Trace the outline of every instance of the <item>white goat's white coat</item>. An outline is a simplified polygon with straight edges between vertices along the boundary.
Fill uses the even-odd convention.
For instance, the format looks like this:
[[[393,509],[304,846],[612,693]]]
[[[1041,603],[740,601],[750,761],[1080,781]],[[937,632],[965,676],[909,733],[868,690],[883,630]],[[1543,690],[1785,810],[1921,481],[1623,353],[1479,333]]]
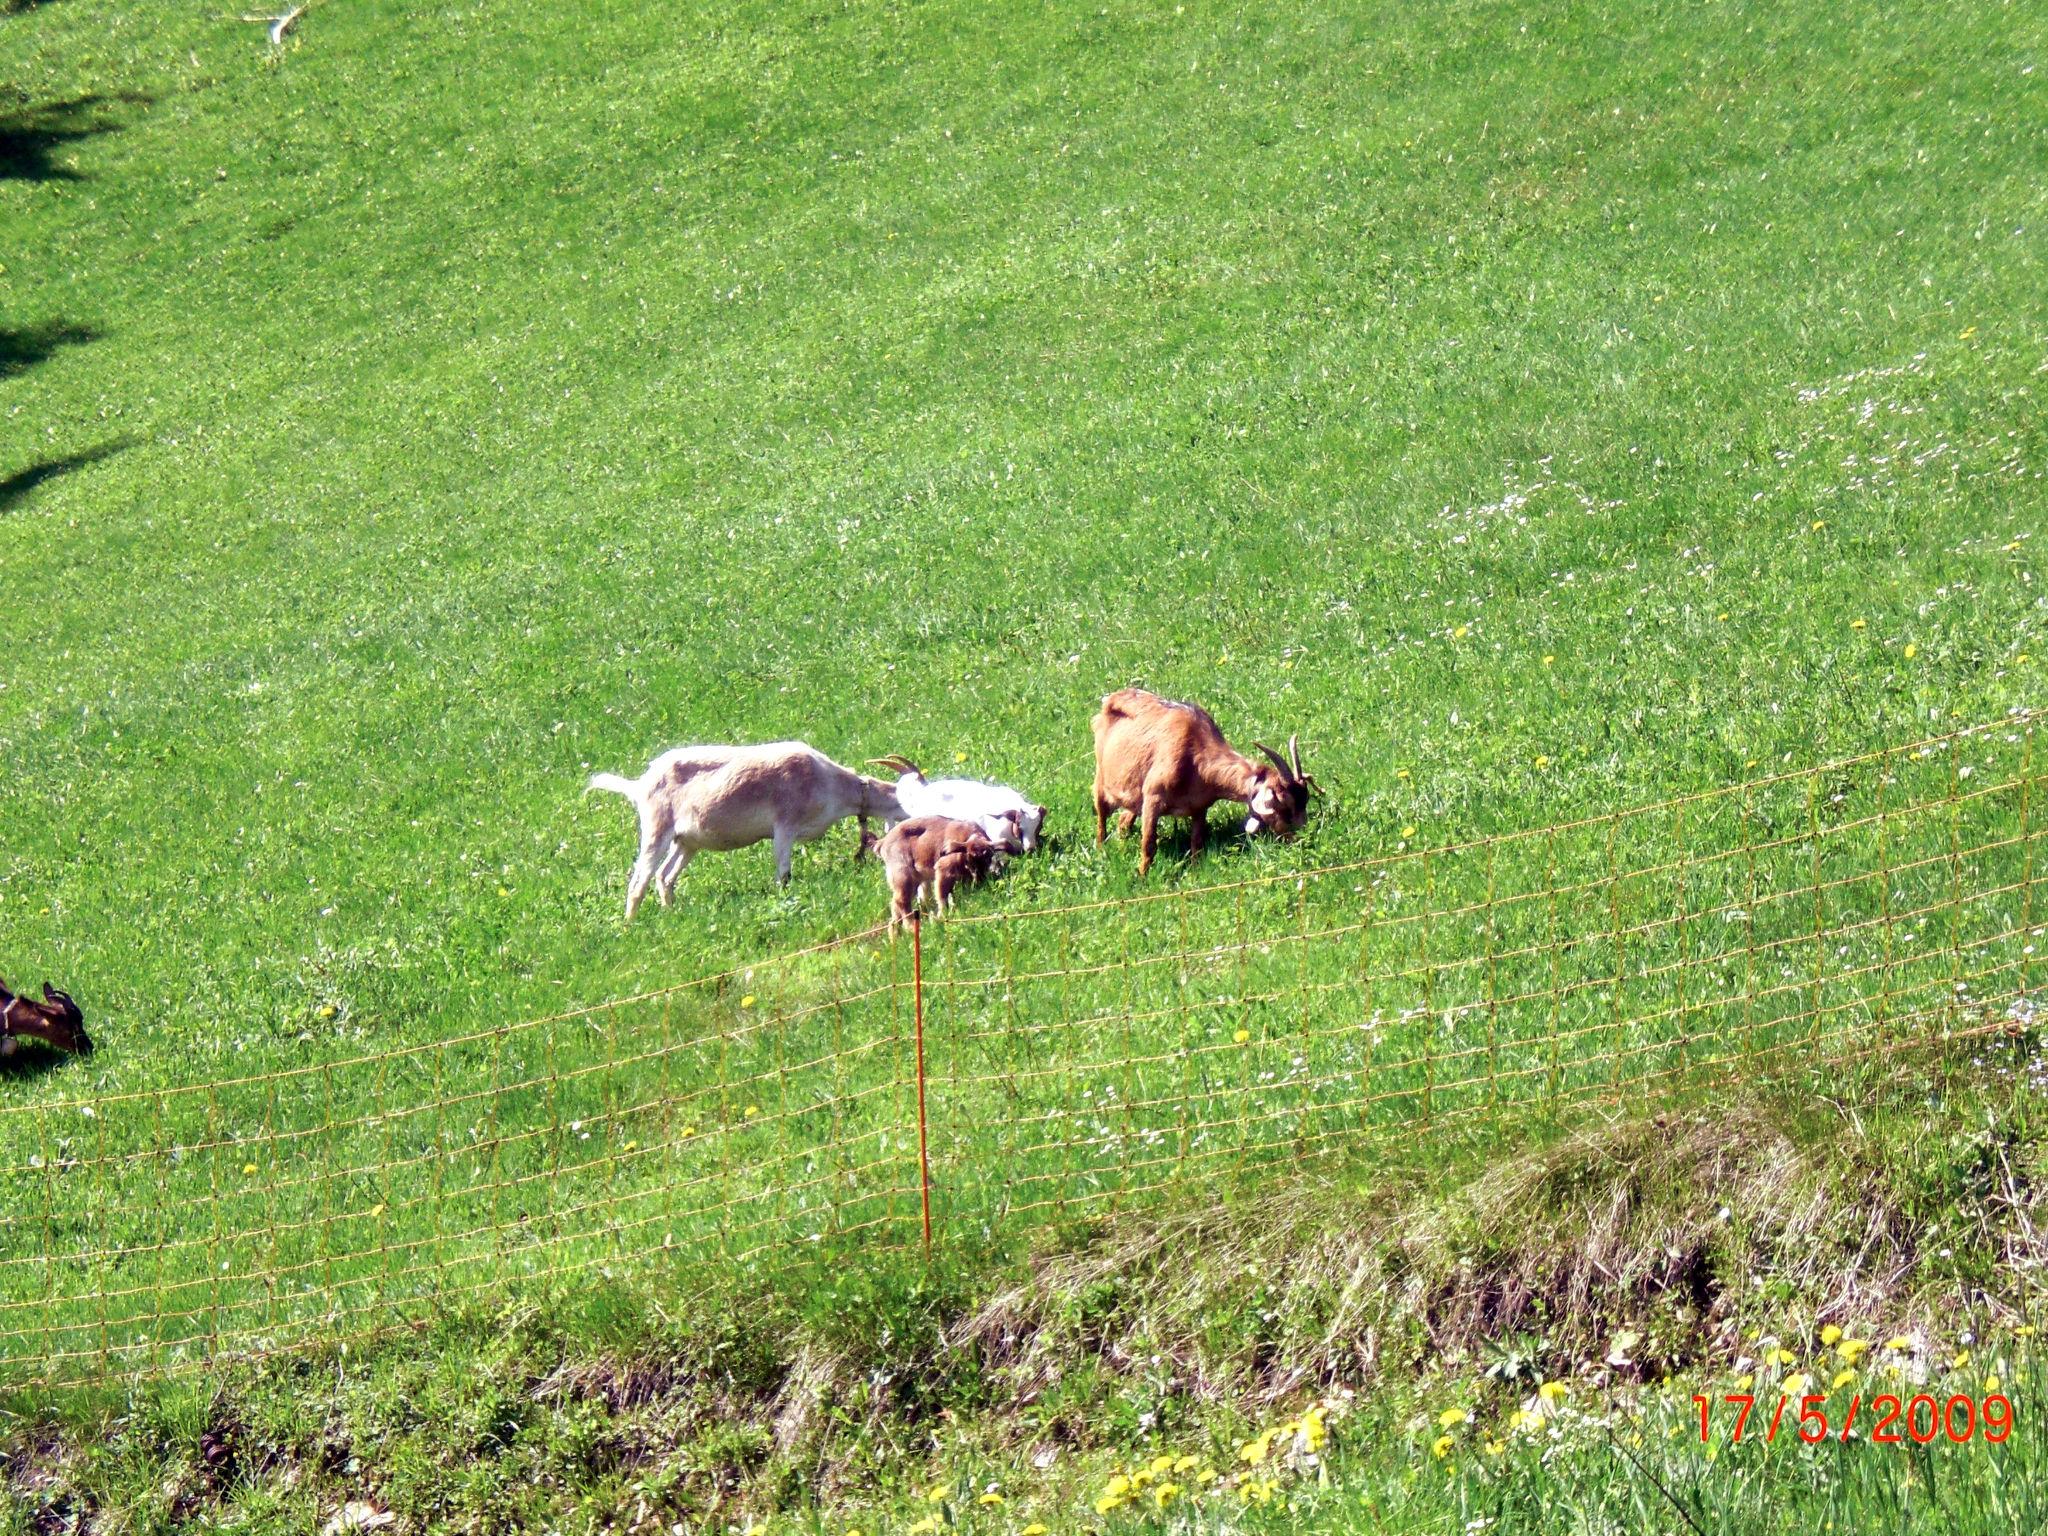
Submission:
[[[1002,846],[1010,836],[1008,823],[1014,816],[1016,832],[1024,852],[1036,851],[1045,810],[1015,790],[1004,786],[964,779],[929,780],[905,757],[875,760],[880,764],[897,768],[900,775],[895,787],[902,814],[889,820],[888,825],[916,816],[937,816],[979,824],[991,840]]]
[[[753,746],[698,746],[678,748],[658,756],[637,780],[606,773],[593,774],[588,786],[623,795],[633,803],[639,816],[640,846],[626,895],[626,917],[631,919],[650,882],[656,882],[660,904],[669,906],[675,881],[697,851],[734,849],[773,839],[778,883],[788,883],[794,844],[818,838],[847,816],[903,819],[893,786],[843,767],[806,744],[790,741]]]

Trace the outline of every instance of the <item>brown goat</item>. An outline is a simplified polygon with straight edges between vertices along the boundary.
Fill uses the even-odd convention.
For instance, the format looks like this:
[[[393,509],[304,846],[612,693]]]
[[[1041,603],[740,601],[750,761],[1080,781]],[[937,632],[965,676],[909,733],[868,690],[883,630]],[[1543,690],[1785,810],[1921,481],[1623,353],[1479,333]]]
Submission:
[[[1098,846],[1106,839],[1108,811],[1120,810],[1119,831],[1127,831],[1134,816],[1142,816],[1139,873],[1148,872],[1156,849],[1156,823],[1161,816],[1188,817],[1190,824],[1189,855],[1197,857],[1203,847],[1208,807],[1220,800],[1236,800],[1250,807],[1245,830],[1251,835],[1270,828],[1277,836],[1290,837],[1306,819],[1309,793],[1321,788],[1301,770],[1297,739],[1290,736],[1287,759],[1255,742],[1272,766],[1259,765],[1230,747],[1212,717],[1198,706],[1166,700],[1132,687],[1107,696],[1093,722],[1096,768],[1094,791]]]
[[[998,852],[1015,851],[1022,845],[1013,834],[1002,845],[992,841],[976,823],[928,815],[902,821],[879,839],[863,833],[863,846],[875,852],[882,862],[891,893],[891,928],[909,919],[926,892],[930,894],[936,911],[950,906],[954,886],[987,877]]]
[[[12,1054],[20,1038],[35,1039],[60,1049],[88,1056],[95,1047],[85,1029],[81,1009],[68,995],[44,983],[42,1004],[17,995],[0,980],[0,1056]]]

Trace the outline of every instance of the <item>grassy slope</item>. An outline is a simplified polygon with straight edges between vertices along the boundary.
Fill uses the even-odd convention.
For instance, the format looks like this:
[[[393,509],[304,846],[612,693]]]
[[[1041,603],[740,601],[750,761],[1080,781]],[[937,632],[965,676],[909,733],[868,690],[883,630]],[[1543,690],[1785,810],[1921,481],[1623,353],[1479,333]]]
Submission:
[[[1754,1092],[1717,1107],[1619,1123],[1506,1155],[1489,1139],[1323,1168],[1315,1180],[1235,1189],[1227,1200],[1171,1216],[1097,1223],[1022,1273],[961,1253],[934,1271],[854,1265],[812,1290],[770,1281],[743,1309],[626,1279],[555,1287],[518,1306],[452,1308],[426,1327],[421,1347],[363,1356],[331,1348],[18,1420],[0,1438],[0,1485],[15,1494],[13,1530],[163,1529],[215,1522],[298,1531],[354,1498],[427,1529],[601,1531],[910,1529],[934,1513],[928,1491],[945,1489],[944,1525],[970,1536],[1013,1536],[1034,1519],[1061,1531],[1433,1531],[1680,1530],[1672,1499],[1715,1536],[1826,1527],[1957,1533],[2039,1529],[2048,1373],[2026,1337],[2040,1300],[2022,1276],[2040,1261],[2043,1157],[2040,1048],[1991,1047],[1939,1097],[1910,1069],[1835,1085],[1843,1101]],[[1753,1373],[1767,1406],[1794,1370],[1809,1373],[1833,1423],[1884,1390],[2008,1395],[2016,1432],[2004,1446],[1729,1446],[1720,1398]],[[1092,1511],[1113,1469],[1187,1456],[1235,1475],[1243,1438],[1326,1391],[1348,1402],[1326,1472],[1273,1470],[1274,1500]],[[1566,1383],[1565,1413],[1534,1436],[1509,1426],[1540,1380]],[[1872,1346],[1846,1379],[1825,1325]],[[1698,1444],[1692,1392],[1716,1394],[1714,1446]],[[1432,1455],[1448,1407],[1470,1412]]]
[[[7,473],[116,442],[122,452],[33,488],[0,519],[12,603],[5,613],[5,971],[61,975],[123,1044],[96,1069],[108,1084],[191,1079],[221,1057],[299,1059],[306,1009],[333,1000],[381,1038],[597,997],[838,928],[881,896],[839,860],[812,856],[789,897],[767,891],[764,854],[701,864],[680,913],[626,934],[614,914],[629,842],[619,806],[576,796],[586,766],[629,767],[670,741],[800,733],[846,758],[902,749],[1030,784],[1075,832],[1085,805],[1085,716],[1103,688],[1135,678],[1202,697],[1245,733],[1299,729],[1343,804],[1297,858],[1382,848],[1398,825],[1506,826],[1724,778],[1753,756],[1859,746],[2034,696],[2008,663],[2035,642],[2027,533],[2037,513],[2040,89],[2027,22],[1948,28],[1913,6],[1863,20],[1724,8],[1383,10],[1349,19],[1138,9],[977,20],[940,8],[673,16],[614,6],[568,28],[550,7],[325,6],[275,67],[240,24],[66,2],[5,20],[20,98],[147,92],[53,154],[77,179],[0,181],[13,242],[1,297],[9,326],[65,322],[97,334],[6,380]],[[1124,888],[1130,861],[1068,844],[1007,897]],[[1803,404],[1797,386],[1909,366]],[[1515,518],[1460,515],[1542,484]],[[1866,462],[1901,436],[1933,460]]]
[[[2019,14],[1894,7],[1880,17],[1693,7],[1389,9],[1274,18],[1209,10],[660,13],[510,5],[437,13],[355,0],[320,7],[279,62],[232,20],[62,1],[3,16],[0,561],[13,601],[1,612],[0,975],[47,972],[85,999],[109,1048],[88,1066],[6,1082],[20,1104],[313,1060],[612,994],[837,931],[882,904],[872,877],[816,852],[777,896],[761,853],[699,863],[679,909],[627,934],[615,918],[628,841],[617,803],[578,800],[581,778],[679,740],[800,733],[844,758],[898,749],[1029,784],[1073,835],[1084,816],[1086,716],[1102,689],[1134,678],[1204,699],[1240,735],[1298,730],[1341,805],[1300,849],[1220,852],[1222,870],[1379,851],[1412,821],[1443,838],[1725,781],[1752,759],[1850,750],[2040,697],[2018,657],[2040,646],[2030,540],[2040,509],[2040,25]],[[1069,840],[987,899],[1015,904],[1131,889],[1130,856]]]

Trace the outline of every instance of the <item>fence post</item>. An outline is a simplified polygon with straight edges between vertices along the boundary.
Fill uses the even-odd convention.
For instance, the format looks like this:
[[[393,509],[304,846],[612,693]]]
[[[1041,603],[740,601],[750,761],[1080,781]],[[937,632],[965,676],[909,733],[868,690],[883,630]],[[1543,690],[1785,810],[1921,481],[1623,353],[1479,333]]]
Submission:
[[[921,1206],[923,1250],[928,1263],[931,1255],[932,1224],[931,1219],[931,1184],[929,1163],[924,1040],[924,1003],[922,981],[921,915],[914,910],[910,915],[913,951],[913,993]]]

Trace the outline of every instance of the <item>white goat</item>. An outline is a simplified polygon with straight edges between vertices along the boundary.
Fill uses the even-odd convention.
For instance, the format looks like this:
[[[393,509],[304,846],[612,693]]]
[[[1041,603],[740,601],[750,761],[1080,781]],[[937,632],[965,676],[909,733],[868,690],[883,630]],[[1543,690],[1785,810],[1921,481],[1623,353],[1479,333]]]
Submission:
[[[889,818],[889,826],[909,817],[932,816],[975,822],[1000,847],[1007,840],[1012,824],[1023,851],[1036,851],[1046,810],[1009,787],[964,779],[928,780],[914,763],[900,755],[870,761],[872,765],[894,768],[900,774],[895,789],[902,813]]]
[[[637,781],[606,773],[593,774],[588,787],[621,794],[633,802],[639,817],[640,846],[626,895],[626,917],[630,920],[653,880],[662,906],[669,906],[676,879],[697,851],[736,849],[773,838],[778,884],[790,881],[793,845],[816,839],[849,815],[859,818],[864,831],[869,816],[903,819],[893,786],[843,767],[800,741],[751,746],[692,746],[659,755]]]

